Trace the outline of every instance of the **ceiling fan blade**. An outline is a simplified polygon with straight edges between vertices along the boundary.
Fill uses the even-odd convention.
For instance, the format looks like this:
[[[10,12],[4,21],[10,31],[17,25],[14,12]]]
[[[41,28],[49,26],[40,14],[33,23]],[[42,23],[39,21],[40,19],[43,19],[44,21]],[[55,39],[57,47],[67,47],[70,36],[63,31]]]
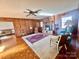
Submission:
[[[24,13],[28,13],[30,12],[24,11]]]
[[[32,15],[37,16],[35,13],[32,13]]]
[[[27,17],[32,14],[29,13],[29,14],[25,16]]]
[[[27,9],[25,10],[31,11],[33,10]]]
[[[35,13],[37,13],[42,10],[40,9],[38,10],[36,10]]]

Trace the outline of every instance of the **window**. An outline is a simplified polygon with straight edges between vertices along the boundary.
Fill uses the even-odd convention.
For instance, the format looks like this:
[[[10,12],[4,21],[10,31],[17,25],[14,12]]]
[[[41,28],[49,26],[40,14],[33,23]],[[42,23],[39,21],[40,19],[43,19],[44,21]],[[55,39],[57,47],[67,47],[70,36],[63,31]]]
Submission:
[[[13,22],[0,22],[0,30],[10,29],[14,29]]]
[[[68,16],[70,17],[66,17],[62,18],[62,28],[66,28],[68,26],[73,26],[71,25],[72,17],[73,16]]]
[[[43,22],[40,22],[40,26],[43,27]]]

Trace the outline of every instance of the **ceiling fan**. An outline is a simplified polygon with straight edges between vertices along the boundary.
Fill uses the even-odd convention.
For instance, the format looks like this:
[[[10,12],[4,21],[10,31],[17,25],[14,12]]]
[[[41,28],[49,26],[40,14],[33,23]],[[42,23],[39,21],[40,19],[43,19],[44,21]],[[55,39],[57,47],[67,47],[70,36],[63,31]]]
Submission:
[[[36,14],[40,11],[42,10],[40,9],[39,9],[35,11],[28,9],[27,8],[24,12],[24,13],[28,13],[26,16],[26,17],[31,15],[38,16]]]

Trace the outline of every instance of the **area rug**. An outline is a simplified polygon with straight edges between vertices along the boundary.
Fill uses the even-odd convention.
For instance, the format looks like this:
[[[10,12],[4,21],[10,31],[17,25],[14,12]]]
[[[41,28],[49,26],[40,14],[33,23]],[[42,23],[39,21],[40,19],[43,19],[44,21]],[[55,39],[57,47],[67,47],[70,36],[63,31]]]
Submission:
[[[37,34],[26,38],[29,42],[34,43],[48,36],[49,35],[41,34]]]

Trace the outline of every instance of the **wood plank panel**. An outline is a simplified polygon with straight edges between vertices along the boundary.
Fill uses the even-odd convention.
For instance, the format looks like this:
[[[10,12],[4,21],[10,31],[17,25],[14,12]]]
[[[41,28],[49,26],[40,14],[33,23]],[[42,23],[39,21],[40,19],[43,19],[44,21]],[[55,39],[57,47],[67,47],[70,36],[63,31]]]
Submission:
[[[21,28],[20,24],[18,20],[14,20],[14,22],[12,23],[14,23],[15,35],[18,36],[20,35],[21,30],[19,29]],[[19,35],[18,35],[18,34],[19,34]]]
[[[16,18],[6,18],[8,17],[4,18],[5,17],[1,18],[0,17],[0,21],[11,22],[13,22],[16,36],[19,36],[26,35],[32,31],[34,31],[32,30],[36,27],[40,27],[40,20],[34,19],[36,20],[32,19],[28,19]],[[31,26],[33,29],[30,29]]]

